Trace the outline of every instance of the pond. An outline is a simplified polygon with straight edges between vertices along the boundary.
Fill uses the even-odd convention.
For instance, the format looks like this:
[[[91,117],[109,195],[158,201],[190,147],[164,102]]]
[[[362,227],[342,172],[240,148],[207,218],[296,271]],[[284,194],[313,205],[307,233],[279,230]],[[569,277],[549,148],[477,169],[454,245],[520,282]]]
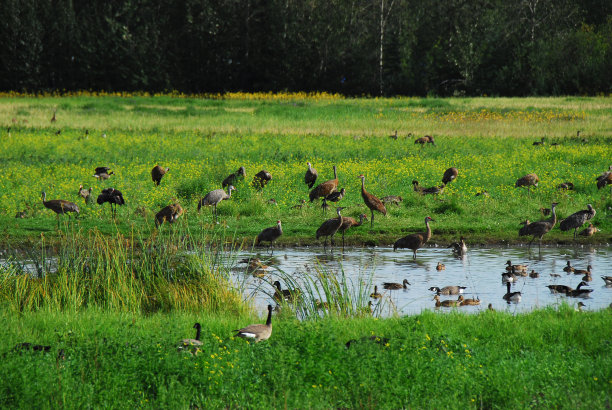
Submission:
[[[584,310],[597,310],[609,306],[612,301],[612,287],[606,287],[601,276],[612,276],[612,253],[607,246],[594,247],[542,247],[541,252],[536,251],[529,252],[526,247],[470,248],[465,257],[455,257],[450,249],[433,247],[419,250],[416,260],[412,260],[412,251],[394,251],[390,248],[346,248],[343,253],[340,247],[332,251],[314,247],[276,249],[272,256],[262,248],[258,253],[241,252],[236,259],[259,257],[268,267],[264,280],[245,273],[244,265],[236,265],[244,268],[232,270],[233,280],[244,288],[245,295],[254,298],[256,306],[261,309],[273,300],[268,296],[274,292],[269,283],[279,279],[284,287],[283,278],[287,276],[299,284],[305,276],[319,267],[337,273],[342,271],[354,286],[365,281],[367,286],[378,285],[378,292],[383,295],[382,299],[373,300],[374,307],[379,307],[380,316],[416,314],[425,309],[435,309],[434,292],[430,291],[429,287],[465,286],[464,298],[480,298],[480,306],[463,306],[458,309],[467,312],[477,312],[487,308],[489,302],[495,310],[508,311],[513,313],[524,312],[565,301],[571,305],[577,306],[579,300],[585,304]],[[563,271],[568,259],[576,269],[586,269],[588,264],[592,266],[592,279],[585,288],[594,289],[586,298],[568,297],[564,294],[551,293],[547,285],[558,284],[567,285],[575,289],[582,280],[583,275],[569,274]],[[538,278],[520,277],[512,286],[512,292],[520,291],[522,295],[521,302],[508,304],[503,298],[507,291],[500,275],[505,271],[507,259],[514,264],[528,264],[528,272],[534,270],[540,274]],[[382,289],[382,282],[401,282],[406,278],[410,283],[407,289],[395,290]],[[457,296],[440,295],[440,299],[457,299]],[[445,265],[445,269],[440,271],[435,268],[439,262]],[[450,308],[439,308],[446,312]]]

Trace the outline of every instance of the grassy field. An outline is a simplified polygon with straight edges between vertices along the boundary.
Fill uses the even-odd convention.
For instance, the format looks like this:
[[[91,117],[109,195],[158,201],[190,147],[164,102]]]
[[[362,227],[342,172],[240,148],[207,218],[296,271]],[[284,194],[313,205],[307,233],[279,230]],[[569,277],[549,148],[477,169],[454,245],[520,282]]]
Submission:
[[[424,230],[423,217],[432,215],[433,241],[446,242],[464,234],[470,243],[516,242],[520,221],[543,219],[539,209],[557,200],[560,218],[592,204],[598,212],[593,222],[602,231],[582,242],[603,243],[610,241],[612,202],[609,189],[598,191],[594,179],[608,168],[612,154],[612,103],[609,98],[578,98],[350,99],[329,95],[235,95],[208,99],[173,96],[138,96],[0,97],[0,122],[3,126],[0,149],[0,243],[12,245],[34,241],[43,233],[48,242],[61,239],[53,212],[44,208],[39,195],[45,189],[48,199],[65,199],[78,203],[82,214],[71,229],[87,232],[93,229],[107,235],[137,231],[146,236],[155,230],[153,215],[176,199],[186,211],[179,224],[251,243],[258,232],[282,219],[284,231],[281,244],[300,245],[316,243],[314,232],[333,212],[324,215],[318,202],[297,210],[292,207],[309,196],[303,178],[309,160],[319,172],[319,182],[333,178],[332,166],[337,164],[340,183],[348,192],[340,204],[346,207],[344,216],[371,215],[361,199],[359,174],[365,174],[366,189],[377,196],[400,195],[405,199],[400,206],[388,205],[388,217],[376,214],[374,228],[364,226],[346,234],[350,244],[387,245],[404,234]],[[208,191],[219,188],[222,180],[241,166],[246,167],[247,179],[239,182],[231,199],[219,205],[220,225],[212,224],[210,208],[197,212],[197,201]],[[76,195],[80,184],[93,187],[95,197],[105,186],[121,190],[127,202],[113,222],[107,206],[87,205]],[[437,198],[413,193],[411,181],[416,178],[424,186],[439,185],[445,168],[457,166],[460,176]],[[535,171],[541,180],[530,199],[524,189],[513,188],[517,178]],[[274,179],[259,193],[250,184],[254,174],[263,168],[269,171]],[[155,164],[171,168],[159,187],[154,187],[149,173]],[[92,176],[96,166],[109,166],[116,174],[100,184]],[[435,136],[436,146],[416,146],[413,139],[427,134]],[[551,241],[570,241],[572,236],[556,229],[544,238]],[[563,192],[555,187],[566,180],[575,183],[575,191]],[[16,212],[25,210],[25,219],[14,219]],[[57,109],[57,122],[50,123],[53,110]],[[491,197],[474,196],[485,189]],[[398,140],[387,137],[398,129]],[[544,137],[544,146],[531,145]],[[273,197],[278,205],[267,203]]]
[[[160,314],[145,316],[89,310],[78,314],[39,312],[17,316],[1,309],[0,407],[31,407],[210,408],[231,407],[268,408],[358,408],[526,408],[605,408],[609,406],[612,389],[612,356],[610,352],[611,311],[577,312],[567,305],[517,316],[486,310],[478,315],[424,313],[410,317],[381,320],[370,318],[298,322],[293,319],[273,317],[273,334],[270,340],[256,344],[233,338],[231,330],[261,320],[248,315],[213,316],[206,314]],[[175,346],[180,339],[194,337],[193,324],[196,320],[203,324],[202,352],[195,356],[177,352]],[[50,353],[12,352],[12,346],[25,341],[53,346]],[[386,346],[360,339],[372,335],[389,338]],[[348,350],[344,344],[351,339],[358,339]],[[58,349],[63,349],[65,358],[57,359]]]

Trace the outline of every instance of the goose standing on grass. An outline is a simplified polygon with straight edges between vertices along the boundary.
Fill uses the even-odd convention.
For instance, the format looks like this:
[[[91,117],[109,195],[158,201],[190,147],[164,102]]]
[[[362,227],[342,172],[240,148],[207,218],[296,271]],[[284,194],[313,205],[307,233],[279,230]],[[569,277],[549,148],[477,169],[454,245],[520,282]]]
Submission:
[[[268,314],[266,324],[253,324],[243,328],[233,331],[237,332],[235,336],[248,339],[253,339],[257,343],[261,341],[266,340],[271,336],[272,330],[271,318],[272,316],[272,305],[268,305]]]
[[[465,286],[446,286],[442,288],[436,287],[430,287],[429,290],[434,292],[438,295],[455,295],[463,293],[466,288]]]
[[[200,323],[196,322],[193,327],[196,331],[195,339],[183,339],[179,342],[178,347],[178,351],[188,352],[193,355],[197,355],[200,351],[199,346],[202,346],[204,344],[200,341],[201,331],[201,327]]]
[[[46,192],[42,190],[42,200],[43,204],[46,208],[50,209],[55,212],[57,216],[58,227],[59,229],[59,215],[65,214],[69,212],[74,212],[79,214],[79,209],[77,205],[69,201],[59,199],[46,201]]]
[[[506,283],[507,287],[507,291],[505,295],[504,294],[503,299],[507,301],[507,303],[512,303],[510,302],[519,303],[521,300],[521,292],[517,291],[518,292],[511,292],[511,284],[512,283],[508,282]]]
[[[389,290],[408,289],[408,285],[411,285],[408,281],[407,279],[404,279],[402,283],[384,282],[383,284],[383,288]]]
[[[426,228],[426,232],[411,234],[399,239],[394,243],[393,248],[394,252],[398,248],[408,248],[413,250],[413,259],[416,259],[417,250],[423,246],[431,237],[431,229],[429,225],[429,221],[434,221],[431,217],[427,216],[425,219]]]
[[[218,189],[208,192],[198,203],[198,213],[202,206],[213,206],[213,215],[214,219],[218,224],[217,217],[217,205],[224,200],[230,199],[232,193],[235,189],[233,185],[229,185],[227,194],[223,189]]]

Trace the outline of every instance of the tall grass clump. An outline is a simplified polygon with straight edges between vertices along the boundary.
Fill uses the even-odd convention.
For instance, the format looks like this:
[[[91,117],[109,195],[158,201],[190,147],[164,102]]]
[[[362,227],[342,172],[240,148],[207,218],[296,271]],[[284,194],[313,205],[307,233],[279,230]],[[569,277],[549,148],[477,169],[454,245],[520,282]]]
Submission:
[[[95,230],[87,232],[66,232],[64,239],[54,248],[46,248],[43,236],[39,247],[27,249],[26,253],[16,250],[7,251],[0,269],[0,305],[19,312],[42,310],[61,311],[75,311],[93,307],[107,311],[118,311],[139,313],[167,312],[175,310],[193,312],[205,310],[214,313],[224,313],[237,314],[246,312],[247,308],[242,302],[240,294],[230,284],[228,271],[223,261],[222,252],[214,252],[220,246],[214,238],[192,237],[189,231],[178,228],[166,236],[155,232],[147,238],[137,232],[127,237],[117,232],[112,238]]]

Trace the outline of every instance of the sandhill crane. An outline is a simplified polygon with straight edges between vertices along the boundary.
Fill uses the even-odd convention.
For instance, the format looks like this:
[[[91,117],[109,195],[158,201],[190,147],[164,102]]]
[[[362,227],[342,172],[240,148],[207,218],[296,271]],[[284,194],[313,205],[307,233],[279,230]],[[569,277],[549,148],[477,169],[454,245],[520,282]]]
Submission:
[[[235,190],[234,185],[229,185],[227,194],[223,189],[218,189],[211,191],[204,196],[198,203],[198,213],[202,206],[213,206],[213,215],[215,222],[217,219],[217,205],[222,201],[231,198],[232,191]]]
[[[56,122],[56,113],[57,109],[54,109],[52,117],[50,120],[51,124],[52,123]]]
[[[55,212],[57,216],[58,227],[59,229],[59,215],[62,215],[71,212],[79,213],[79,209],[77,205],[71,202],[64,200],[58,199],[60,200],[52,200],[46,201],[46,194],[44,190],[42,193],[42,200],[43,204],[46,208],[50,209]],[[70,214],[69,217],[70,220]]]
[[[82,197],[87,205],[88,204],[91,202],[92,198],[91,194],[92,190],[92,188],[91,186],[88,190],[84,189],[82,185],[80,185],[79,188],[78,195]]]
[[[357,222],[354,218],[350,217],[343,217],[343,221],[342,224],[338,230],[342,235],[342,245],[344,249],[344,240],[345,232],[352,227],[357,227],[362,225],[364,219],[367,219],[367,216],[364,214],[360,214],[359,217],[359,222]]]
[[[526,186],[528,191],[528,195],[530,196],[530,187],[533,186],[538,186],[539,180],[538,176],[534,173],[532,173],[524,176],[516,180],[515,187],[522,187]]]
[[[455,242],[450,244],[449,248],[453,248],[453,253],[457,256],[462,256],[466,254],[467,252],[467,247],[465,243],[465,239],[462,235],[459,242]]]
[[[363,200],[366,205],[371,211],[371,227],[373,226],[374,216],[374,211],[377,211],[381,213],[386,216],[387,211],[385,206],[381,200],[375,196],[367,192],[364,187],[365,183],[365,177],[363,174],[358,177],[361,179],[362,185],[361,189],[361,193]]]
[[[387,203],[391,203],[396,205],[398,207],[403,200],[404,199],[400,196],[390,195],[382,198],[381,199],[382,202],[386,205]]]
[[[580,232],[579,231],[578,235],[587,237],[591,236],[595,233],[599,231],[598,230],[591,222],[589,225],[589,226]]]
[[[337,190],[338,183],[337,170],[336,166],[334,164],[333,168],[334,174],[334,179],[326,181],[318,185],[310,191],[309,196],[310,202],[312,202],[316,199],[321,197],[325,198],[326,197]]]
[[[272,175],[267,171],[266,170],[262,170],[255,174],[254,178],[252,182],[252,186],[258,190],[260,190],[272,179]]]
[[[246,174],[245,167],[241,166],[237,171],[227,176],[222,182],[222,187],[224,188],[229,185],[235,185],[240,177],[244,178]]]
[[[530,225],[530,221],[528,219],[524,221],[519,224],[524,225],[519,230],[519,236],[525,236],[529,235],[529,230],[528,226]]]
[[[158,186],[159,186],[162,178],[169,170],[169,168],[168,167],[164,168],[159,165],[157,165],[152,169],[151,173],[152,179],[154,183]]]
[[[421,144],[421,146],[426,145],[424,144],[430,143],[433,145],[435,145],[434,137],[427,135],[426,136],[416,139],[414,143],[417,144]]]
[[[99,180],[99,181],[106,180],[112,175],[114,175],[114,171],[110,171],[110,167],[97,167],[93,176]]]
[[[312,164],[309,162],[307,162],[308,169],[307,170],[304,177],[305,183],[308,187],[308,189],[312,189],[315,183],[318,176],[318,171],[317,173],[316,169],[312,168]]]
[[[466,288],[465,286],[446,286],[442,288],[436,287],[430,287],[429,290],[432,291],[436,292],[436,294],[441,295],[439,294],[446,295],[455,295],[463,293]]]
[[[596,178],[597,182],[597,188],[600,189],[605,187],[606,185],[610,185],[611,192],[612,194],[612,166],[610,166],[608,171],[605,172]]]
[[[412,181],[414,191],[419,193],[422,195],[428,195],[426,194],[436,195],[443,192],[445,185],[444,183],[439,186],[435,186],[427,188],[419,187],[419,183],[416,179]]]
[[[458,169],[454,167],[451,167],[446,170],[443,175],[442,179],[442,183],[445,185],[449,184],[451,182],[457,178],[458,174]]]
[[[180,204],[176,203],[168,205],[160,210],[155,216],[156,227],[158,227],[166,221],[171,224],[175,222],[179,216],[183,215],[183,209]]]
[[[519,235],[522,231],[524,235],[532,235],[533,237],[529,244],[529,248],[537,236],[539,239],[539,250],[541,249],[541,245],[542,237],[552,229],[555,225],[557,221],[556,211],[555,210],[557,203],[552,203],[551,208],[552,217],[548,219],[536,222],[534,222],[524,226],[519,232]]]
[[[316,240],[323,236],[325,238],[324,245],[324,249],[327,242],[327,238],[330,237],[330,241],[332,246],[334,246],[333,237],[341,227],[343,223],[343,218],[340,211],[345,208],[339,207],[336,209],[338,217],[336,218],[329,219],[322,223],[320,227],[316,230]]]
[[[324,198],[321,206],[326,211],[329,206],[327,203],[327,201],[335,202],[339,202],[344,196],[346,192],[344,187],[339,191],[337,191],[333,192]]]
[[[576,239],[577,229],[581,227],[585,222],[591,219],[595,216],[596,212],[591,204],[587,204],[587,210],[582,210],[574,213],[566,218],[560,222],[560,227],[561,231],[567,231],[574,228],[574,234],[573,238]]]
[[[98,204],[101,205],[107,201],[110,205],[113,219],[116,215],[116,209],[117,205],[124,205],[125,203],[124,199],[121,192],[113,188],[107,188],[102,190],[101,194],[98,196],[97,201]]]
[[[271,249],[274,242],[283,234],[281,221],[277,219],[277,225],[273,227],[266,228],[259,233],[255,241],[255,245],[259,245],[262,242],[269,242],[269,248]]]
[[[431,237],[431,229],[428,221],[434,221],[431,217],[427,216],[425,219],[426,228],[426,232],[411,234],[399,239],[394,243],[393,247],[394,251],[398,248],[407,248],[413,250],[413,259],[416,259],[417,250],[423,246]]]

